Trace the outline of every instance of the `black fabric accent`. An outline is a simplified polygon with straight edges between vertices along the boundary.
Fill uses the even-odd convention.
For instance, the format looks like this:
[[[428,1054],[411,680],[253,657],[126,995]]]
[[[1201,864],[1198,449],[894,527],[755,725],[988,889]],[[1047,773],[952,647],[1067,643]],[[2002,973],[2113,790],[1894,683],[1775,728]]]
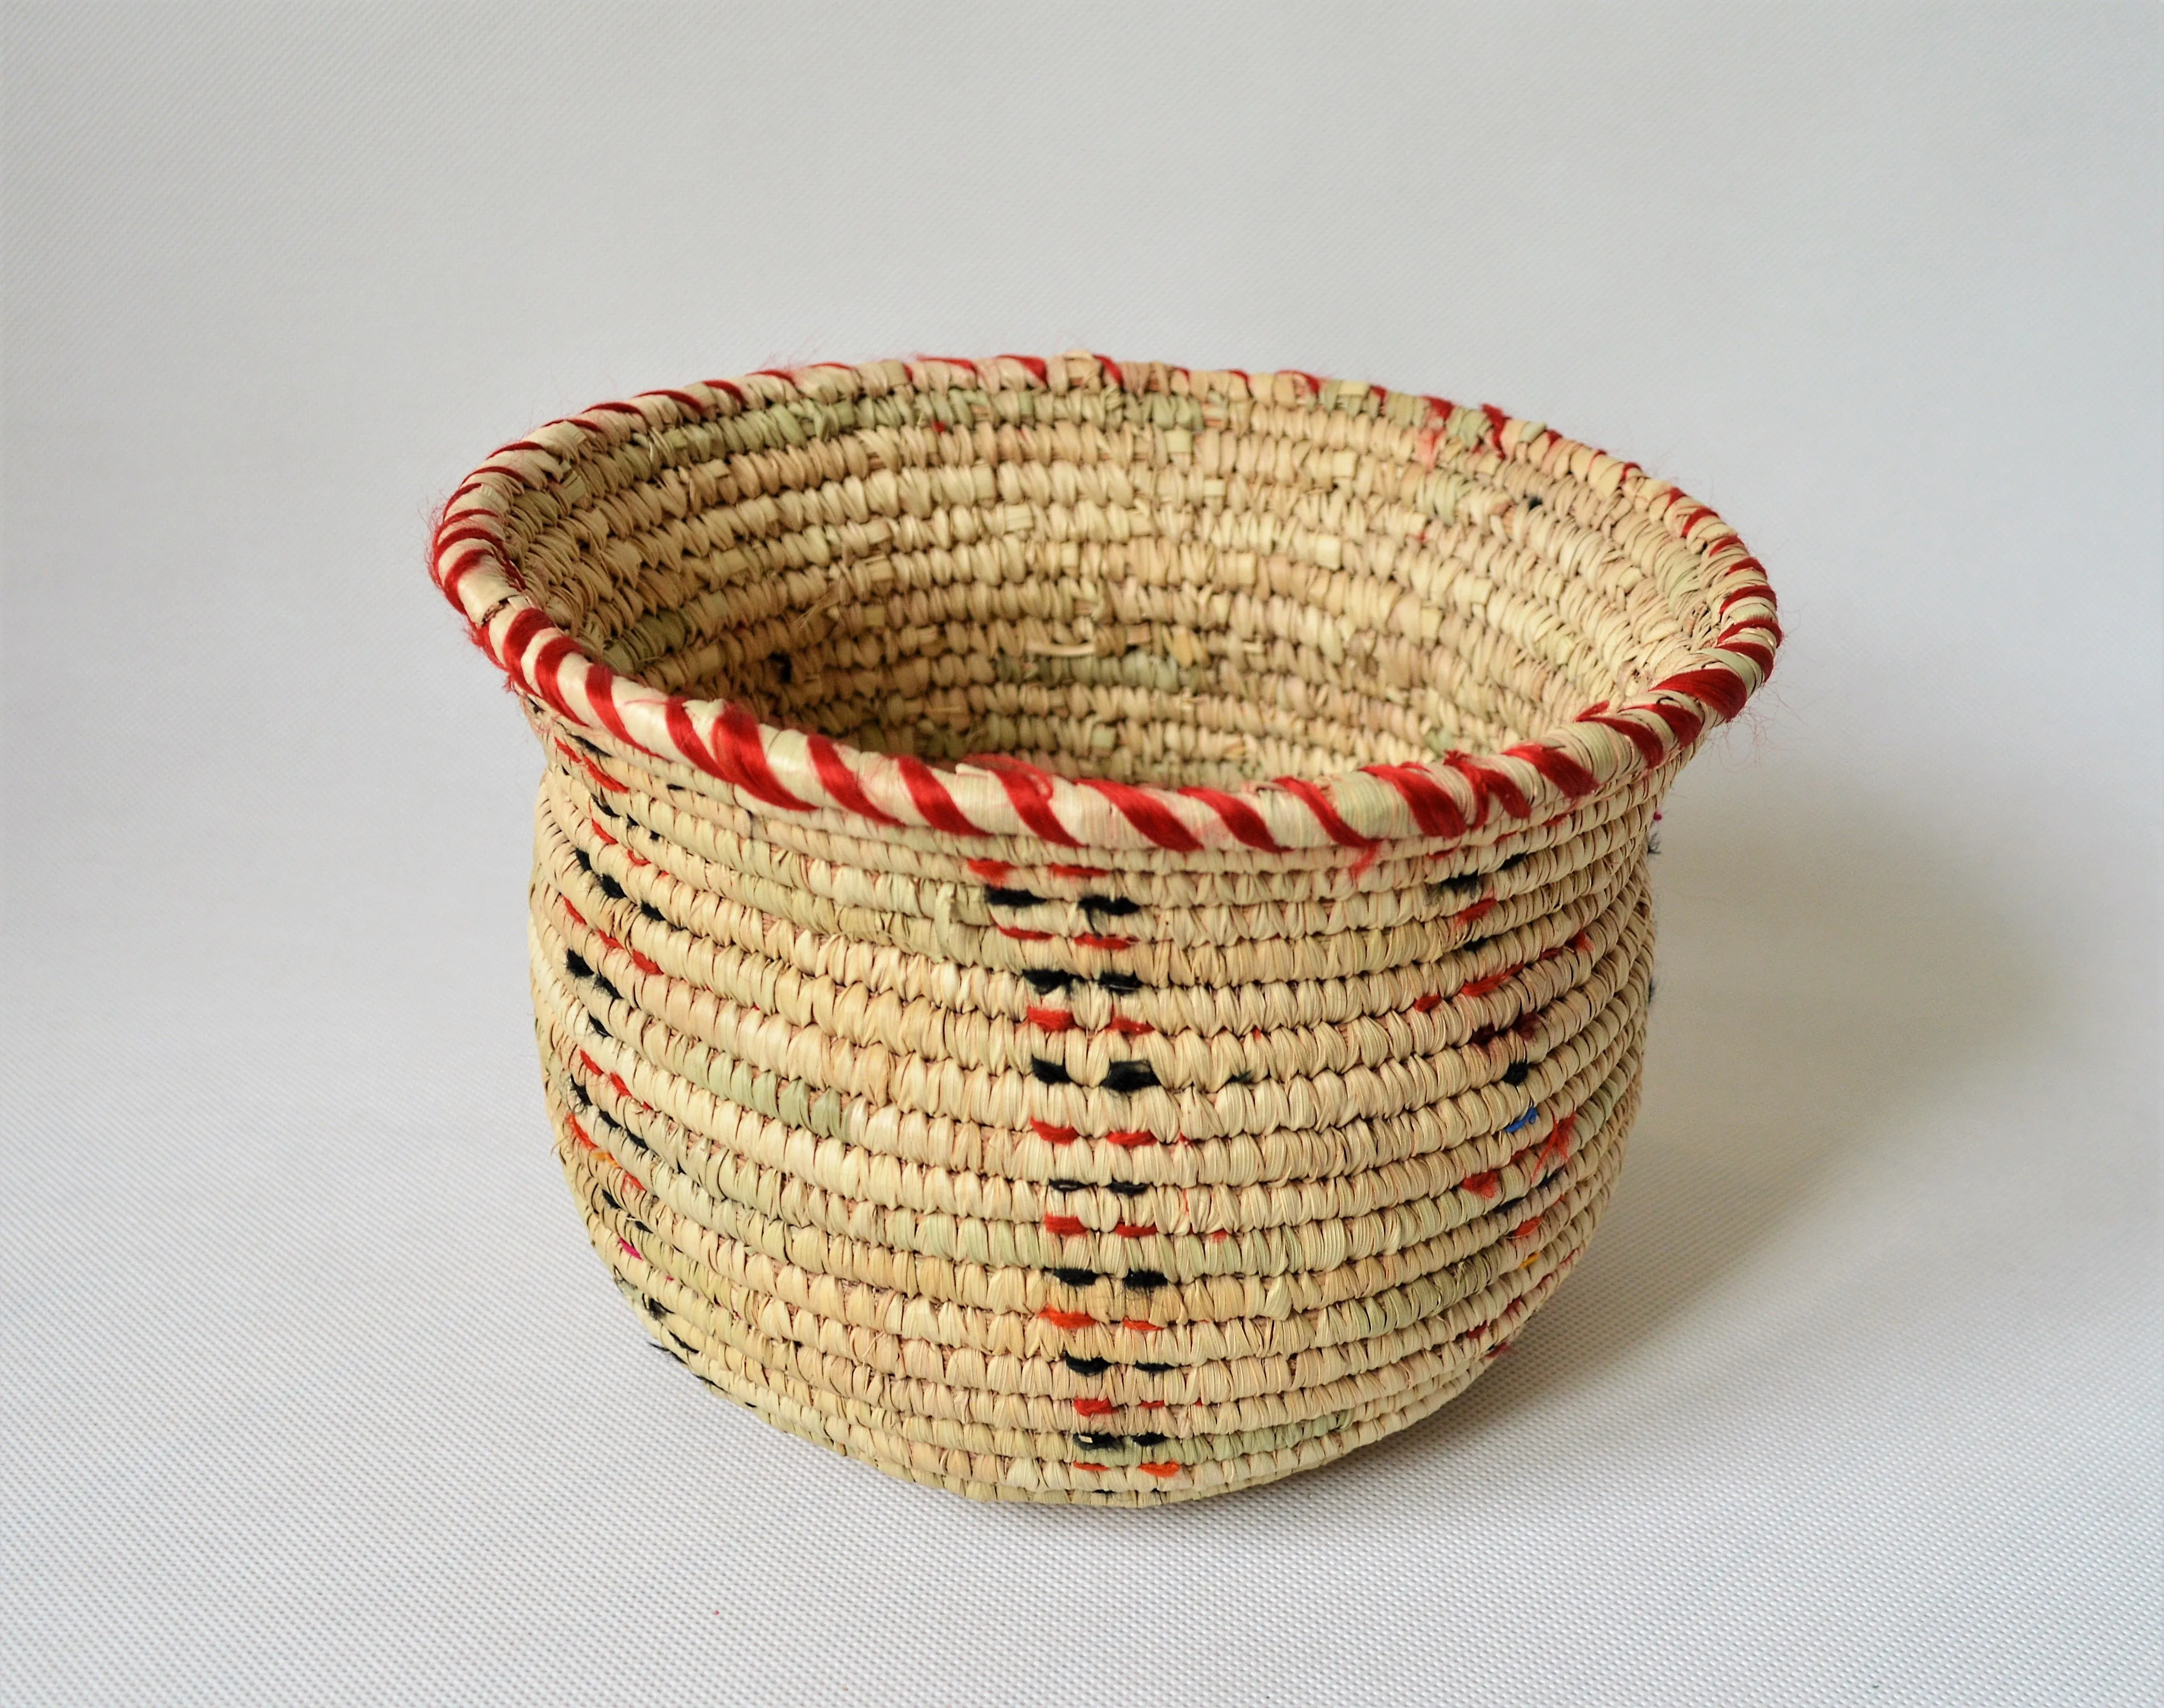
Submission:
[[[1116,1433],[1090,1432],[1076,1432],[1074,1437],[1079,1445],[1086,1448],[1103,1449],[1121,1448],[1126,1444],[1127,1437]]]
[[[605,874],[598,875],[598,886],[606,897],[612,900],[620,900],[625,897],[626,892],[622,885],[614,878]]]
[[[1133,1367],[1142,1373],[1153,1375],[1165,1374],[1174,1369],[1173,1364],[1150,1362],[1138,1364]]]
[[[1154,1069],[1148,1062],[1142,1060],[1125,1060],[1110,1063],[1103,1084],[1105,1089],[1124,1094],[1130,1094],[1142,1090],[1157,1087],[1160,1084]]]
[[[1138,1197],[1147,1193],[1150,1189],[1148,1184],[1127,1181],[1107,1182],[1107,1188],[1116,1196],[1130,1199]]]
[[[567,975],[575,979],[582,980],[593,977],[593,968],[582,957],[574,951],[567,951],[565,959],[565,965]]]
[[[988,906],[1009,908],[1026,908],[1043,905],[1046,899],[1026,890],[988,886],[984,894]]]
[[[1066,989],[1074,981],[1074,975],[1067,972],[1049,969],[1028,969],[1023,970],[1022,976],[1040,995],[1055,994]]]
[[[611,1001],[619,1001],[622,1000],[621,994],[611,981],[596,973],[592,975],[592,981],[597,989]]]
[[[1096,1271],[1085,1268],[1054,1268],[1050,1272],[1054,1277],[1066,1285],[1075,1288],[1085,1288],[1093,1285],[1099,1278]]]
[[[649,921],[666,926],[669,922],[664,915],[650,903],[643,901],[638,905],[640,915]]]
[[[1063,1354],[1063,1363],[1074,1373],[1082,1376],[1093,1377],[1102,1374],[1111,1365],[1111,1360],[1100,1357],[1079,1357],[1071,1353]]]
[[[787,654],[778,651],[769,654],[768,661],[775,669],[782,684],[785,686],[793,682],[793,662]]]
[[[1132,1436],[1129,1438],[1132,1445],[1140,1448],[1155,1447],[1163,1443],[1169,1438],[1163,1432],[1148,1432]]]
[[[1092,916],[1128,917],[1142,912],[1141,904],[1129,898],[1085,895],[1079,898],[1079,904],[1085,913]]]
[[[1041,1083],[1055,1085],[1072,1083],[1071,1075],[1064,1065],[1043,1058],[1032,1057],[1031,1067],[1034,1077]]]
[[[574,847],[572,850],[574,859],[581,870],[590,874],[593,871],[591,858],[584,849]]]
[[[1503,1082],[1512,1086],[1521,1085],[1529,1078],[1532,1069],[1532,1064],[1527,1062],[1521,1061],[1511,1064],[1505,1071],[1502,1076]]]
[[[1121,1279],[1124,1285],[1132,1290],[1143,1291],[1152,1291],[1168,1285],[1168,1279],[1162,1272],[1146,1269],[1129,1271]]]
[[[1145,988],[1142,980],[1129,972],[1107,971],[1097,975],[1095,981],[1100,987],[1116,994],[1134,994]]]

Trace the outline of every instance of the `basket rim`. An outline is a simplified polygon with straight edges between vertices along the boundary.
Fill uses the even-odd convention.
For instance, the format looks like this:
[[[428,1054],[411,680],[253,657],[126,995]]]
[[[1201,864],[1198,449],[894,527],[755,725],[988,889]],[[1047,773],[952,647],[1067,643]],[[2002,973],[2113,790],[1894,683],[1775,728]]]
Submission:
[[[1581,800],[1684,758],[1709,729],[1733,719],[1770,674],[1783,636],[1765,570],[1717,513],[1641,468],[1499,409],[1300,372],[1215,372],[1072,352],[1060,357],[938,358],[769,370],[607,402],[549,423],[493,452],[453,492],[439,513],[430,575],[514,691],[544,705],[606,750],[624,748],[715,777],[766,810],[833,812],[883,828],[921,828],[967,838],[1032,838],[1069,849],[1247,850],[1267,854],[1337,845],[1363,865],[1390,841],[1461,842],[1501,819],[1546,822]],[[529,596],[507,546],[503,520],[515,495],[559,481],[583,458],[685,423],[888,392],[904,387],[932,392],[1109,389],[1229,401],[1237,391],[1275,406],[1384,418],[1426,467],[1452,462],[1486,476],[1514,461],[1605,484],[1686,548],[1696,576],[1664,591],[1674,608],[1700,600],[1720,629],[1712,646],[1679,649],[1660,681],[1620,704],[1597,702],[1535,737],[1494,753],[1450,752],[1434,762],[1374,765],[1315,778],[1281,777],[1221,791],[1058,775],[1011,756],[972,754],[952,766],[860,749],[822,734],[769,723],[735,702],[696,699],[653,688],[589,655]]]

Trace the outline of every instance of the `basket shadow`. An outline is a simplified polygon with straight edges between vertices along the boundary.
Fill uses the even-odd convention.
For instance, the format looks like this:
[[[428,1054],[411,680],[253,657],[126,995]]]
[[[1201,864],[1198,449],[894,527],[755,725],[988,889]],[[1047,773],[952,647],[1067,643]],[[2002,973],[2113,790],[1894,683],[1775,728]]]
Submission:
[[[1662,825],[1662,854],[1653,862],[1659,938],[1645,1100],[1615,1197],[1580,1268],[1526,1328],[1521,1351],[1435,1416],[1321,1472],[1382,1471],[1405,1455],[1434,1452],[1494,1418],[1598,1380],[1607,1367],[1667,1333],[1734,1280],[1832,1170],[1900,1139],[1902,1114],[1967,1065],[2001,1054],[2051,996],[2004,906],[1963,886],[1957,863],[1853,791],[1799,791],[1797,777],[1723,773],[1717,764],[1697,787],[1680,787]]]

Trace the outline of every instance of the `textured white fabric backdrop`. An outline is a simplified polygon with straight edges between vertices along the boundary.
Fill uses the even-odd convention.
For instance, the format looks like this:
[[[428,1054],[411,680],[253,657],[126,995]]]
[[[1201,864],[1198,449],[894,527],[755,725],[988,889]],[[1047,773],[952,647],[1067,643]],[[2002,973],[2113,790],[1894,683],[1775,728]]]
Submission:
[[[2161,273],[2157,8],[769,8],[8,7],[5,50],[5,1081],[0,1110],[0,1700],[22,1703],[2146,1704],[2160,1690],[2157,1137]],[[523,971],[531,738],[422,573],[428,512],[491,446],[599,397],[790,360],[1076,346],[1207,365],[1299,367],[1500,403],[1638,460],[1720,508],[1771,566],[1791,637],[1773,687],[1678,793],[1657,869],[1664,937],[1647,1104],[1617,1201],[1584,1267],[1480,1385],[1434,1420],[1336,1468],[1253,1494],[1156,1514],[985,1508],[892,1482],[755,1424],[650,1350],[586,1246],[547,1146]]]

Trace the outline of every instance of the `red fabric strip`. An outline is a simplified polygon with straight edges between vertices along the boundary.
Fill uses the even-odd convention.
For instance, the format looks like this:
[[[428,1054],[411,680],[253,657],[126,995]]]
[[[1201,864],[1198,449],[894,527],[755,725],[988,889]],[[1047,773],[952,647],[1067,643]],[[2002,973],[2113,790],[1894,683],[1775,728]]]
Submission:
[[[671,740],[682,757],[697,768],[716,776],[726,778],[727,774],[704,743],[690,717],[686,702],[681,697],[671,695],[665,703],[666,726]]]
[[[1184,796],[1201,801],[1216,813],[1230,833],[1242,844],[1268,853],[1282,852],[1259,812],[1250,801],[1222,791],[1199,786],[1184,786],[1177,791]]]
[[[562,665],[577,653],[576,644],[568,637],[558,633],[543,645],[530,672],[537,692],[567,721],[576,723],[584,722],[569,706],[563,694],[559,678]]]
[[[507,628],[496,655],[499,665],[521,687],[531,687],[522,668],[524,651],[536,635],[550,626],[548,618],[538,609],[529,607],[517,612]]]
[[[596,716],[606,728],[620,741],[643,754],[651,751],[632,737],[615,698],[617,674],[597,661],[589,660],[584,686],[586,696]]]
[[[1376,846],[1376,840],[1354,830],[1346,823],[1326,795],[1315,785],[1300,778],[1283,777],[1274,780],[1277,786],[1295,795],[1305,804],[1332,841],[1342,846],[1367,849]]]
[[[1594,712],[1580,713],[1577,721],[1594,723],[1620,734],[1629,740],[1647,767],[1657,765],[1665,756],[1665,749],[1660,739],[1654,733],[1631,719]]]
[[[807,735],[807,747],[821,785],[832,800],[844,808],[875,822],[896,827],[901,822],[877,806],[869,797],[860,778],[848,768],[832,739],[817,733]]]
[[[1715,666],[1683,672],[1655,684],[1653,691],[1678,693],[1699,701],[1714,709],[1725,719],[1732,719],[1742,711],[1749,693],[1744,682],[1731,671]]]
[[[1084,844],[1066,829],[1052,811],[1049,804],[1053,792],[1052,778],[1037,768],[1006,755],[969,755],[967,761],[992,772],[1000,780],[1018,817],[1037,837],[1065,847],[1079,848]]]
[[[923,760],[913,755],[897,755],[894,761],[915,806],[928,825],[949,834],[982,837],[990,834],[966,818],[940,779]]]
[[[1477,828],[1484,822],[1486,802],[1491,796],[1513,817],[1523,820],[1530,816],[1531,805],[1515,781],[1505,771],[1483,764],[1471,755],[1455,750],[1447,754],[1443,762],[1466,777],[1475,791],[1478,805],[1473,827]]]
[[[1131,785],[1102,779],[1087,778],[1079,780],[1104,796],[1143,835],[1159,847],[1179,852],[1198,852],[1202,845],[1190,829],[1165,804],[1151,792]]]
[[[659,397],[669,399],[691,413],[695,418],[703,418],[707,413],[707,406],[686,392],[672,389],[662,389],[639,394],[643,397]]]
[[[1412,764],[1363,766],[1361,770],[1389,783],[1404,799],[1423,833],[1431,837],[1452,838],[1463,835],[1468,827],[1459,806],[1423,766]]]
[[[815,809],[785,788],[774,774],[762,744],[758,722],[748,709],[733,703],[727,705],[715,723],[711,738],[712,750],[726,779],[761,800],[785,809],[808,812]]]
[[[1759,628],[1761,625],[1752,623],[1739,624],[1724,632],[1716,640],[1716,646],[1746,657],[1758,665],[1762,675],[1771,675],[1774,656],[1772,647],[1760,641],[1743,641],[1732,639],[1736,634]]]
[[[1526,743],[1504,749],[1505,756],[1520,759],[1531,765],[1567,796],[1574,800],[1595,791],[1599,786],[1599,779],[1582,764],[1561,750],[1542,743]]]
[[[627,786],[601,770],[594,762],[583,754],[559,740],[555,743],[556,749],[567,759],[583,769],[602,790],[612,792],[628,792]]]
[[[476,519],[472,512],[465,512],[456,518],[445,518],[440,523],[433,542],[435,550],[439,554],[454,544],[465,541],[474,541],[493,546],[499,543],[499,532],[496,527]]]
[[[457,559],[440,574],[439,584],[447,597],[455,604],[459,602],[458,590],[466,575],[475,570],[500,560],[499,555],[491,547],[477,544],[460,554]]]
[[[1641,703],[1644,709],[1651,712],[1666,723],[1680,745],[1688,745],[1697,738],[1704,728],[1704,717],[1692,708],[1667,702],[1654,701]]]

